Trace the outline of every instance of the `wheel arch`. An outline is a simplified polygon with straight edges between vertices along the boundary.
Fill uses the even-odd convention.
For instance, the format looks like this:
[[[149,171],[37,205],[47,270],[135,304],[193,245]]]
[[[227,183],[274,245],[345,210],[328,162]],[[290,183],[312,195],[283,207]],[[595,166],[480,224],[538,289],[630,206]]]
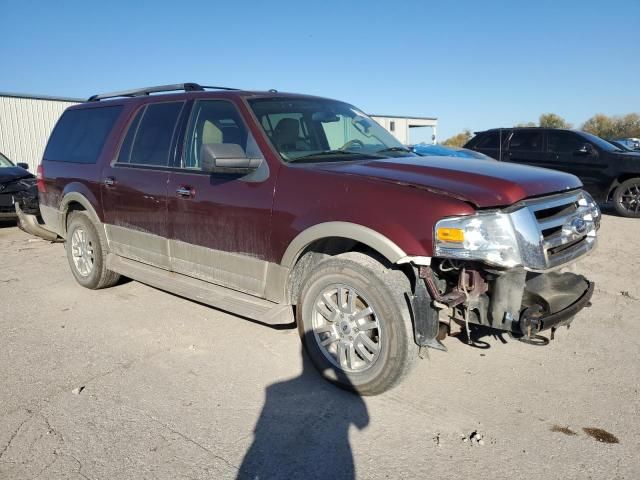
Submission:
[[[640,178],[640,173],[624,173],[617,176],[613,181],[610,186],[606,197],[606,201],[610,201],[613,200],[613,196],[617,187],[626,181],[635,178]]]
[[[63,198],[60,205],[61,219],[61,230],[66,238],[68,220],[69,214],[73,211],[86,211],[90,218],[96,225],[100,225],[100,220],[91,202],[82,194],[78,192],[68,192]]]
[[[388,267],[407,257],[406,253],[400,247],[387,237],[372,229],[361,225],[347,222],[327,222],[310,227],[299,234],[290,244],[282,258],[281,266],[286,268],[289,273],[286,284],[286,298],[292,304],[296,304],[301,286],[308,273],[321,261],[332,256],[354,251],[365,253]]]
[[[293,268],[307,247],[315,242],[325,239],[334,238],[344,238],[362,244],[375,251],[391,263],[395,263],[407,255],[400,247],[387,237],[368,227],[354,223],[334,221],[314,225],[301,232],[291,241],[284,254],[280,263],[287,268]]]

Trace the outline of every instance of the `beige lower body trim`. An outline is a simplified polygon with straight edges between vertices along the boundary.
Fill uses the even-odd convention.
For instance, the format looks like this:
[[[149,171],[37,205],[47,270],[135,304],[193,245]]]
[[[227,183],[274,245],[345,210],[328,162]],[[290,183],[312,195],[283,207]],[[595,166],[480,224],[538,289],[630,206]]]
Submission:
[[[176,240],[169,240],[160,236],[119,226],[105,225],[105,230],[110,252],[123,257],[225,287],[280,303],[285,302],[285,290],[289,269],[282,266],[246,255],[221,251]]]

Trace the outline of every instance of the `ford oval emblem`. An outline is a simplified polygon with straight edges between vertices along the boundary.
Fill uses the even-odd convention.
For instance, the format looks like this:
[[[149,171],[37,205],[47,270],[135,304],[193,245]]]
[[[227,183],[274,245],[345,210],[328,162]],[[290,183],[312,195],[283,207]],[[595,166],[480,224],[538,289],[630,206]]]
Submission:
[[[570,224],[572,231],[576,234],[582,234],[586,231],[587,225],[587,224],[583,218],[577,217],[572,220]]]

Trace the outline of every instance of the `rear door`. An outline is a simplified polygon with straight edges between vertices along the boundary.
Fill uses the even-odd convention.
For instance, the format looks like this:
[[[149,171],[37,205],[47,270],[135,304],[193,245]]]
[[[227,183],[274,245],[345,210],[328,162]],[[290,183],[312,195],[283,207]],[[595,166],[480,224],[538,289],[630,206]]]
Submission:
[[[515,130],[512,135],[508,143],[508,150],[506,154],[505,159],[510,162],[541,167],[546,163],[546,155],[543,147],[544,137],[544,131],[541,129],[525,129],[523,130]]]
[[[167,186],[169,178],[169,166],[173,159],[177,135],[177,125],[185,102],[176,101],[147,104],[141,107],[134,113],[116,159],[102,170],[102,194],[104,210],[105,225],[110,251],[122,256],[166,269],[170,269],[168,243],[167,204]]]
[[[476,140],[472,140],[466,148],[469,148],[489,156],[498,160],[506,160],[505,155],[504,146],[510,134],[510,130],[499,129],[481,133]]]
[[[262,154],[237,107],[230,101],[218,99],[202,99],[194,101],[184,139],[182,157],[168,179],[168,215],[172,269],[179,273],[258,296],[264,296],[270,246],[271,212],[276,180],[275,172],[270,172],[266,162],[255,171],[247,175],[202,172],[200,155],[203,144],[239,144],[251,158],[261,158]]]

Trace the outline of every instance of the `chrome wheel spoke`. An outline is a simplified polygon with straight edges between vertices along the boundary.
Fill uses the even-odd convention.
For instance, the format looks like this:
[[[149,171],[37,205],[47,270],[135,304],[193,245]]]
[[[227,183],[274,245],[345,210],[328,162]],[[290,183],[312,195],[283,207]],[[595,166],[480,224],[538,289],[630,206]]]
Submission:
[[[352,318],[352,320],[356,322],[372,314],[373,312],[374,311],[370,308],[372,307],[368,307],[362,310],[361,310],[355,314]]]
[[[379,357],[382,332],[380,323],[373,308],[368,300],[352,287],[344,284],[334,284],[324,289],[317,297],[312,312],[312,328],[315,341],[323,355],[336,367],[347,372],[361,372],[371,367]]]
[[[374,353],[369,351],[364,345],[362,341],[363,336],[359,336],[357,341],[355,345],[355,347],[358,353],[366,363],[370,363],[372,362],[374,357]]]
[[[374,321],[370,321],[363,324],[359,324],[358,328],[359,328],[360,331],[366,331],[378,328],[378,323]]]
[[[379,350],[379,345],[366,335],[364,334],[363,334],[358,337],[360,341],[359,344],[366,348],[371,354],[377,354]]]
[[[86,232],[82,228],[77,228],[71,236],[71,254],[76,271],[83,276],[88,276],[91,272],[94,266],[94,248],[92,243]]]
[[[328,336],[323,340],[321,341],[320,345],[324,347],[326,347],[334,343],[339,340],[339,336],[334,332],[332,331],[329,336]]]
[[[318,313],[328,321],[330,322],[334,322],[337,315],[336,312],[333,312],[327,309],[327,307],[325,303],[320,303],[322,304],[316,304],[315,310]]]

